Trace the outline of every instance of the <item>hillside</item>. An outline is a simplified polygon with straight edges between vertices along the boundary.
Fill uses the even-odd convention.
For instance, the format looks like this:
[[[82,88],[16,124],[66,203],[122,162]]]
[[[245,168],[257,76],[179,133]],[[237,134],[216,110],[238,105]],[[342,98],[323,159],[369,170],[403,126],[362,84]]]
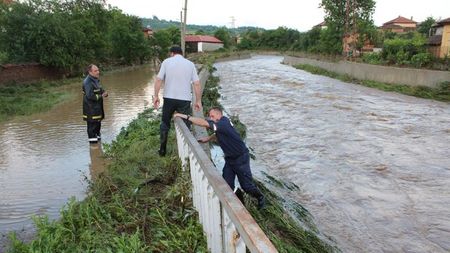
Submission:
[[[160,19],[154,15],[153,18],[141,18],[142,23],[143,27],[149,27],[156,31],[161,29],[165,29],[173,26],[180,27],[180,22],[176,21]],[[221,27],[217,26],[209,25],[201,25],[187,24],[187,33],[195,33],[202,30],[204,34],[212,34]],[[253,27],[240,27],[236,28],[228,28],[231,33],[238,34],[244,33],[248,30],[252,30],[256,29],[260,30],[264,30],[263,28]]]

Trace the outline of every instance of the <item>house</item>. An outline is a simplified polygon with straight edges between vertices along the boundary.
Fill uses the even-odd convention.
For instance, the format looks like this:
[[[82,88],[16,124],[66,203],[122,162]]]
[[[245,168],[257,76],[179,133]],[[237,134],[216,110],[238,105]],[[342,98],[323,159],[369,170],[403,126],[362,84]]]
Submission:
[[[326,29],[327,27],[327,25],[325,21],[322,22],[312,27],[314,28],[312,29],[316,28],[320,28],[322,31],[322,29]]]
[[[437,23],[432,26],[430,33],[431,35],[427,41],[428,47],[429,52],[438,58],[442,58],[450,56],[450,18],[446,18],[437,22]]]
[[[151,28],[147,27],[142,29],[144,30],[143,31],[145,38],[149,38],[153,36],[153,30]]]
[[[222,41],[213,36],[205,35],[186,35],[185,39],[186,45],[186,51],[189,52],[197,52],[214,51],[224,47],[224,45]]]
[[[383,24],[381,28],[384,31],[388,31],[396,33],[403,33],[416,30],[417,24],[417,22],[413,21],[412,18],[410,19],[400,16],[398,16],[398,17]]]
[[[354,33],[352,34],[347,34],[343,36],[343,41],[342,39],[343,45],[343,54],[349,57],[356,57],[360,56],[362,52],[372,52],[374,48],[374,45],[367,39],[365,39],[362,45],[359,46],[362,48],[357,48],[358,41],[359,37],[359,33]]]

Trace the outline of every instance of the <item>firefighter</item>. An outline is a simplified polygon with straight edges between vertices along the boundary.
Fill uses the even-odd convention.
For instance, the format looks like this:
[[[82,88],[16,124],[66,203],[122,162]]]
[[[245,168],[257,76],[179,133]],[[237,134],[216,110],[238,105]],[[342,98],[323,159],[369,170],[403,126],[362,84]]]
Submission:
[[[100,83],[99,76],[100,72],[98,67],[94,64],[90,64],[87,68],[88,75],[83,82],[83,118],[87,123],[87,130],[89,143],[97,143],[101,138],[100,130],[101,128],[101,122],[104,117],[103,98],[108,97],[108,93],[103,89]]]

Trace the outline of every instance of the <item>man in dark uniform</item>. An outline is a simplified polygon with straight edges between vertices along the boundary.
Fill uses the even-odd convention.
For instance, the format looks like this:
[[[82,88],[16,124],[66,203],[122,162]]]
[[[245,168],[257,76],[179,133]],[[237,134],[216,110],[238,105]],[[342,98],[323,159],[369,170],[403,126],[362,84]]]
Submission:
[[[175,113],[173,117],[179,117],[191,122],[196,125],[202,126],[210,129],[214,131],[214,135],[202,138],[199,141],[204,143],[212,140],[216,140],[224,153],[225,159],[225,164],[223,170],[223,177],[233,191],[235,187],[235,178],[237,177],[241,186],[244,191],[257,199],[258,204],[258,208],[263,208],[265,204],[265,197],[257,187],[253,181],[250,165],[249,151],[239,135],[228,118],[223,115],[222,110],[218,107],[214,107],[209,110],[209,120],[190,116],[185,114]]]
[[[108,93],[103,89],[100,83],[99,76],[99,70],[97,66],[93,64],[90,64],[87,69],[88,74],[83,83],[83,118],[87,123],[87,131],[90,144],[91,143],[97,143],[100,138],[101,121],[104,117],[103,98],[107,97]]]

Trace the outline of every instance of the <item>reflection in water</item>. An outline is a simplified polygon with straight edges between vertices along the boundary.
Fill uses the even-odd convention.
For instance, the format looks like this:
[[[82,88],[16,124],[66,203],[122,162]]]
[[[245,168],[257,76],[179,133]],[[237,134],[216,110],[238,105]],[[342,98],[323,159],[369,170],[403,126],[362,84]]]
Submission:
[[[95,181],[104,170],[106,165],[105,159],[103,157],[103,151],[102,147],[101,142],[94,144],[90,144],[90,162],[89,169],[91,178],[90,179],[91,181]]]
[[[97,166],[100,149],[94,150],[89,146],[87,139],[86,124],[82,119],[82,98],[80,81],[64,88],[76,95],[74,99],[63,103],[47,112],[25,117],[20,117],[0,124],[0,180],[0,234],[4,234],[9,231],[18,231],[24,228],[28,229],[32,223],[31,216],[45,214],[52,218],[58,217],[60,208],[65,204],[70,197],[74,196],[78,199],[84,198],[87,185],[85,178],[89,178],[89,167],[91,163],[92,177],[97,175]],[[153,94],[153,70],[149,66],[123,72],[118,72],[100,76],[103,86],[109,92],[109,97],[105,101],[105,110],[106,118],[102,122],[102,142],[111,142],[120,131],[124,127],[140,112],[149,105]],[[0,240],[0,252],[2,243],[3,236]],[[89,157],[91,152],[91,162]]]
[[[288,193],[312,213],[320,230],[333,238],[344,252],[450,252],[450,105],[439,102],[379,91],[312,74],[280,64],[282,57],[256,57],[252,59],[219,63],[215,65],[218,71],[223,98],[222,103],[231,114],[238,114],[248,129],[247,142],[257,156],[251,167],[258,178],[258,170],[264,170],[282,180],[295,183],[300,190]]]

